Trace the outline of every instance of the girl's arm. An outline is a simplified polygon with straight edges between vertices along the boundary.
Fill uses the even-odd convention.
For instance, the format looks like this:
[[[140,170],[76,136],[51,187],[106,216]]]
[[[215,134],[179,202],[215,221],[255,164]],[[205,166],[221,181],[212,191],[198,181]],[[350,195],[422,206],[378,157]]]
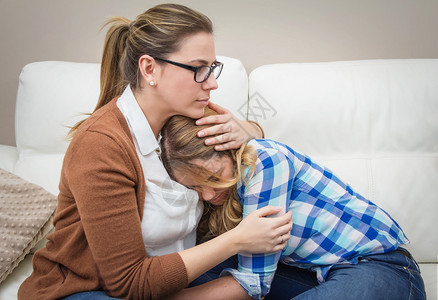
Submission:
[[[240,195],[243,199],[243,218],[247,217],[256,210],[267,205],[275,206],[283,208],[280,214],[287,212],[291,214],[289,210],[293,182],[295,174],[295,170],[291,160],[277,149],[269,148],[257,152],[259,156],[256,168],[257,168],[256,174],[250,179],[247,186],[243,185],[240,190]],[[260,299],[267,294],[282,253],[283,252],[279,251],[275,253],[255,254],[255,252],[247,253],[239,253],[239,263],[238,270],[226,269],[226,272],[232,275],[253,298]]]
[[[264,134],[263,130],[258,123],[251,121],[240,120],[233,115],[230,111],[214,103],[209,102],[209,107],[218,113],[218,115],[210,116],[199,119],[196,123],[198,125],[212,124],[212,126],[208,128],[199,131],[198,135],[199,137],[216,135],[217,134],[221,134],[214,137],[209,138],[205,141],[207,145],[216,144],[215,149],[219,151],[230,149],[237,149],[244,143],[254,138],[263,138]]]

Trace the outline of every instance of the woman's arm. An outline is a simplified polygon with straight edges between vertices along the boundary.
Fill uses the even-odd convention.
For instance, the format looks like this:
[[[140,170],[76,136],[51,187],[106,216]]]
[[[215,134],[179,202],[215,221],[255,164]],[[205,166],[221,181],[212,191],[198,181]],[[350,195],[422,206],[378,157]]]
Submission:
[[[235,228],[211,240],[192,248],[179,252],[186,266],[189,279],[190,282],[216,265],[239,252],[267,253],[281,251],[287,243],[292,224],[291,219],[291,213],[284,214],[283,216],[276,218],[266,218],[267,216],[278,213],[282,210],[278,207],[266,206],[251,213]],[[173,300],[220,299],[252,299],[240,284],[231,276],[225,276],[195,287],[185,289],[168,298]],[[258,228],[257,232],[253,228]]]
[[[239,252],[254,252],[258,253],[277,252],[284,248],[288,239],[292,224],[291,217],[291,213],[289,213],[277,218],[266,218],[266,216],[278,213],[281,209],[277,207],[267,206],[253,212],[246,218],[235,228],[211,240],[192,248],[179,252],[185,264],[190,282],[229,257]],[[171,296],[166,300],[183,300],[188,299],[193,300],[214,299],[252,299],[237,281],[231,276],[225,276],[204,284],[190,288],[187,288]],[[261,228],[256,233],[253,228]],[[285,241],[282,243],[281,235]]]
[[[186,266],[189,282],[195,279],[221,262],[234,255],[240,252],[262,253],[277,252],[283,249],[289,236],[292,225],[291,217],[291,213],[282,216],[277,218],[265,218],[267,216],[278,213],[281,209],[277,207],[266,206],[249,214],[237,227],[213,239],[189,249],[184,250],[179,253]],[[282,244],[282,235],[284,241]]]
[[[213,300],[221,300],[225,299],[242,300],[249,300],[254,298],[249,296],[236,280],[231,276],[224,276],[201,285],[185,289],[177,293],[166,299],[167,300],[206,300],[204,299]]]
[[[218,113],[218,115],[210,116],[199,119],[196,123],[198,125],[212,124],[212,126],[206,129],[200,130],[198,134],[199,137],[209,136],[219,134],[220,135],[206,139],[205,143],[208,145],[216,144],[215,149],[219,151],[230,149],[237,149],[244,143],[254,138],[263,138],[264,134],[263,130],[258,123],[251,121],[240,120],[233,115],[230,111],[214,103],[209,102],[209,107]]]

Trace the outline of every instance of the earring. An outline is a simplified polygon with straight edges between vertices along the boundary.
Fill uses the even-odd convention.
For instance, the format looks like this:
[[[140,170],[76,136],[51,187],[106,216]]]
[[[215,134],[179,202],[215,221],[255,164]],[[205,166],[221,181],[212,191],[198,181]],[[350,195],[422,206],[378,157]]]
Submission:
[[[149,85],[150,84],[152,86],[156,85],[155,84],[155,82],[154,81],[150,81]]]

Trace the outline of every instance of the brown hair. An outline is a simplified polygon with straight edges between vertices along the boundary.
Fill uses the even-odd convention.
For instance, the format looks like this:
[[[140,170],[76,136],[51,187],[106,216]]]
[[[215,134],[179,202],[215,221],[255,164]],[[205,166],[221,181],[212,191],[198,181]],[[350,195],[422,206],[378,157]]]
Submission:
[[[142,55],[147,54],[153,57],[167,58],[172,53],[178,51],[182,40],[187,36],[201,32],[213,33],[213,26],[211,20],[203,14],[182,5],[174,4],[161,4],[149,9],[132,21],[122,17],[112,17],[104,26],[111,25],[106,35],[102,57],[100,79],[100,95],[94,111],[102,107],[121,94],[129,83],[133,89],[139,88],[140,84],[138,60]],[[70,137],[76,131],[83,121],[79,121],[70,131]]]
[[[228,197],[222,206],[214,206],[206,203],[203,216],[198,227],[198,237],[203,238],[217,236],[233,228],[238,225],[242,218],[242,208],[237,194],[236,185],[240,178],[242,178],[242,168],[250,167],[249,177],[253,175],[255,168],[255,162],[257,158],[256,151],[251,147],[243,144],[240,149],[234,149],[223,151],[216,151],[213,145],[204,145],[205,138],[198,138],[197,132],[212,125],[199,126],[195,124],[195,119],[183,116],[173,116],[166,123],[161,132],[161,157],[163,164],[171,177],[175,179],[174,172],[178,170],[200,184],[215,188],[228,188]],[[225,155],[230,157],[234,164],[233,179],[226,179],[219,177],[214,173],[191,162],[196,159],[207,160],[216,156],[221,157]],[[207,107],[203,117],[218,114]]]

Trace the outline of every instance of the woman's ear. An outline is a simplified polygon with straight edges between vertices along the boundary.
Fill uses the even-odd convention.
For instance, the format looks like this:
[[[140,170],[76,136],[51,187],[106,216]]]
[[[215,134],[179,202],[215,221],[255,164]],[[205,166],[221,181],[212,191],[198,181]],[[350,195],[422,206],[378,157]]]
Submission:
[[[148,85],[153,86],[157,84],[157,82],[155,76],[155,70],[156,66],[157,66],[154,58],[149,55],[142,55],[139,59],[139,68],[142,80]]]

